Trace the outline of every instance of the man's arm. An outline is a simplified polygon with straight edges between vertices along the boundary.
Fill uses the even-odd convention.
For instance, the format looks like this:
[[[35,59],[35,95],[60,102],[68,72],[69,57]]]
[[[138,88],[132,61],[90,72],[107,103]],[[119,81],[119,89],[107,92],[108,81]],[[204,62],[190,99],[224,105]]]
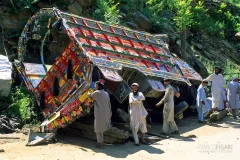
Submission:
[[[204,105],[205,105],[205,103],[203,99],[204,92],[205,92],[204,88],[201,88],[200,91],[199,95],[201,103]]]
[[[142,92],[139,92],[138,96],[135,98],[140,101],[144,101],[145,99],[144,94],[143,96]]]
[[[129,98],[129,104],[133,104],[140,103],[140,101],[136,98],[134,97],[132,93],[130,93]]]
[[[240,83],[238,83],[238,87],[237,94],[240,94]]]
[[[96,100],[96,97],[98,93],[96,91],[92,93],[89,93],[89,96],[94,100]]]
[[[141,103],[144,99],[145,101],[145,99],[144,95],[140,92],[139,92],[138,96],[133,96],[133,93],[130,93],[129,98],[129,104],[136,103]]]
[[[160,102],[155,105],[158,107],[162,104],[166,102],[169,98],[169,97],[173,91],[171,88],[167,88],[166,91],[165,95],[164,96]]]
[[[222,84],[221,84],[223,88],[226,82],[226,80],[224,78],[222,74],[221,73]]]
[[[203,80],[206,81],[212,81],[213,77],[213,74],[209,75],[206,79]]]

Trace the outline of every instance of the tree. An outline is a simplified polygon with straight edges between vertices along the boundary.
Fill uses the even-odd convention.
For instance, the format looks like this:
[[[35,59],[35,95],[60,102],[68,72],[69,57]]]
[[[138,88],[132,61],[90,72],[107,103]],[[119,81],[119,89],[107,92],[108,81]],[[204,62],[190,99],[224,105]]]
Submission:
[[[151,9],[154,11],[160,13],[158,12],[162,12],[162,10],[168,7],[172,9],[173,7],[174,9],[174,6],[175,0],[148,0],[147,4],[149,4]]]
[[[188,28],[189,27],[190,27],[193,21],[192,19],[193,17],[192,11],[191,13],[192,5],[191,7],[192,0],[175,0],[176,2],[176,17],[174,19],[175,22],[177,27],[180,32],[181,38],[181,43],[182,57],[187,58],[186,53],[186,32]]]
[[[186,32],[187,30],[191,25],[193,21],[192,18],[193,18],[192,9],[192,5],[193,0],[148,0],[148,2],[146,2],[150,5],[150,9],[154,11],[153,12],[158,14],[159,16],[164,9],[168,8],[174,11],[176,16],[175,17],[174,19],[173,19],[177,27],[177,29],[180,33],[181,37],[181,42],[182,58],[186,58]]]

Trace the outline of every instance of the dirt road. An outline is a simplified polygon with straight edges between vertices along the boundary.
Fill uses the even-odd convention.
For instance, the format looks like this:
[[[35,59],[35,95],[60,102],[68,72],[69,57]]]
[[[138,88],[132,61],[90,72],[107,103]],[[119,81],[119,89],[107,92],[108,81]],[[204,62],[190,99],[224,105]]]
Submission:
[[[4,140],[0,139],[0,149],[4,149],[5,152],[0,153],[0,160],[76,160],[87,159],[96,160],[123,159],[150,160],[169,159],[169,160],[178,159],[191,160],[216,158],[223,159],[228,159],[232,158],[239,159],[240,155],[240,122],[235,121],[230,117],[226,117],[225,119],[211,126],[198,124],[195,119],[189,119],[182,120],[177,123],[182,134],[173,138],[163,140],[149,146],[143,146],[137,147],[132,142],[122,145],[109,145],[104,148],[106,149],[99,149],[95,148],[95,142],[93,141],[73,136],[59,135],[57,143],[33,147],[26,147],[25,142],[26,136],[22,134],[14,134],[17,136],[21,136],[20,140]],[[153,125],[152,132],[160,132],[161,126],[159,125]],[[196,135],[196,138],[188,138],[189,135]]]

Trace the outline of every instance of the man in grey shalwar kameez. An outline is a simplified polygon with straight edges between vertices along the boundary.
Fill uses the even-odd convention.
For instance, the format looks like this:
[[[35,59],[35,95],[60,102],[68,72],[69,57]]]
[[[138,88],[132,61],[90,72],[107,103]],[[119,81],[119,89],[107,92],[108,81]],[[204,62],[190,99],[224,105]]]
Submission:
[[[171,80],[169,79],[165,79],[164,82],[164,84],[166,87],[165,95],[160,102],[156,104],[156,107],[158,107],[162,104],[164,103],[163,116],[163,134],[168,134],[169,132],[173,134],[177,134],[179,133],[178,128],[174,120],[174,92],[172,86],[170,84]]]
[[[100,82],[96,82],[95,87],[96,91],[93,92],[90,96],[93,98],[94,102],[94,115],[95,119],[94,124],[94,132],[96,133],[98,145],[96,146],[99,148],[103,148],[104,144],[103,141],[104,143],[103,133],[111,128],[111,116],[112,116],[110,99],[108,94],[105,90],[104,92],[103,86]]]
[[[238,120],[240,119],[238,115],[239,115],[240,104],[239,100],[240,88],[236,78],[235,76],[229,84],[228,83],[227,92],[227,98],[229,105],[229,106],[232,110],[232,112],[234,119],[238,119]]]

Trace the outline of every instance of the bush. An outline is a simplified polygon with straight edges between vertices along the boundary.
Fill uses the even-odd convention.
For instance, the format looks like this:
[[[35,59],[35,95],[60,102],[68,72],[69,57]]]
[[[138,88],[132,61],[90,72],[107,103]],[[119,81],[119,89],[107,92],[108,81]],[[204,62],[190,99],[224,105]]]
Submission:
[[[40,116],[40,112],[36,110],[37,108],[35,105],[35,101],[33,96],[29,93],[26,87],[17,87],[13,89],[12,90],[9,97],[9,101],[11,104],[6,111],[7,116],[12,117],[19,117],[23,122],[28,123],[37,123],[39,119]]]
[[[118,11],[117,7],[119,3],[114,4],[114,1],[112,0],[97,0],[96,5],[97,9],[94,12],[92,17],[95,19],[102,21],[104,21],[110,24],[119,24],[121,16],[119,10]]]

